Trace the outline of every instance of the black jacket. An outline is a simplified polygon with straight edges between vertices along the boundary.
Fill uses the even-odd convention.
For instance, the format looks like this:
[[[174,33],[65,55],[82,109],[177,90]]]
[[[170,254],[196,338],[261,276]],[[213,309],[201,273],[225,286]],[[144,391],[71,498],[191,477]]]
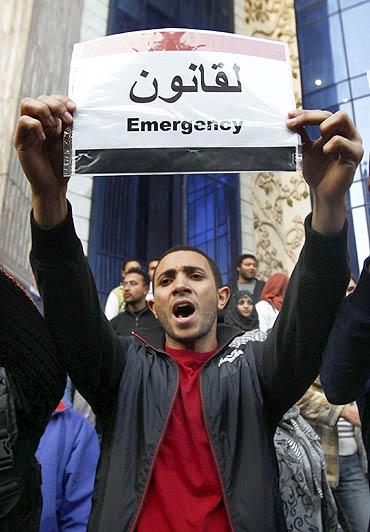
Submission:
[[[25,292],[4,272],[0,269],[0,365],[6,368],[6,379],[0,386],[1,400],[6,392],[9,397],[6,405],[1,402],[0,427],[0,532],[38,532],[42,505],[40,467],[34,455],[41,437],[51,415],[63,394],[66,382],[65,373],[59,363],[54,340],[43,318]],[[13,418],[9,409],[13,404],[15,412],[16,432],[8,422],[10,439],[4,448],[6,436],[4,417],[10,421]],[[12,464],[4,464],[4,452],[8,448],[6,453]]]
[[[229,346],[230,340],[241,331],[222,325],[218,330],[218,350],[202,369],[200,382],[202,403],[211,446],[222,486],[225,503],[233,531],[270,532],[286,530],[279,496],[273,436],[279,420],[304,392],[316,377],[322,352],[339,303],[343,297],[349,276],[346,248],[346,229],[334,236],[323,236],[311,230],[308,220],[306,242],[289,284],[284,305],[276,324],[265,342],[253,342],[236,349]],[[163,351],[164,337],[160,328],[130,337],[116,337],[101,311],[94,281],[84,257],[81,245],[74,232],[70,211],[67,220],[47,232],[32,222],[33,245],[31,260],[39,288],[44,297],[46,320],[57,337],[63,362],[75,385],[93,407],[103,425],[102,450],[93,499],[93,509],[88,528],[90,532],[119,532],[134,530],[144,503],[156,457],[165,432],[178,386],[178,370],[174,361]]]
[[[114,318],[110,322],[113,329],[118,335],[125,336],[130,334],[132,330],[139,329],[148,328],[160,325],[149,308],[145,306],[145,308],[135,314],[128,309],[127,308],[124,312],[120,313]]]

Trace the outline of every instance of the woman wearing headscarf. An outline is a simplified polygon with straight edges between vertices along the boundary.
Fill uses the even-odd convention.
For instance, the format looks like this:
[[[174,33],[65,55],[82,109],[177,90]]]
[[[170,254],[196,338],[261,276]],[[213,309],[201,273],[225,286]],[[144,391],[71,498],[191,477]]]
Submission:
[[[252,295],[247,291],[235,291],[232,295],[226,311],[224,320],[226,324],[232,325],[245,331],[245,334],[236,338],[239,345],[248,341],[255,340],[260,341],[264,340],[265,336],[259,329],[259,325],[258,316]]]
[[[272,328],[279,313],[282,307],[283,302],[288,284],[289,279],[287,275],[280,273],[275,273],[266,282],[261,294],[260,300],[256,305],[256,310],[258,314],[259,324],[260,330],[266,332]]]

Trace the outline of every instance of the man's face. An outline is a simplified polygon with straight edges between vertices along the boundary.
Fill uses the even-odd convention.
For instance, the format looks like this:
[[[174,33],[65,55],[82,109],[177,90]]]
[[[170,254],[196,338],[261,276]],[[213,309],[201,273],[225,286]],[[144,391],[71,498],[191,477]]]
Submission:
[[[248,258],[244,259],[239,267],[237,267],[237,270],[241,279],[247,281],[254,279],[256,275],[257,269],[256,261],[252,258]]]
[[[148,267],[148,274],[152,282],[154,274],[154,273],[157,267],[159,261],[155,260],[151,261],[150,260]]]
[[[137,268],[141,269],[141,266],[139,262],[137,261],[130,261],[126,263],[125,268],[126,269],[122,270],[122,278],[123,276],[123,279],[130,269]]]
[[[155,274],[154,283],[155,287],[154,296],[154,301],[148,303],[165,330],[168,343],[168,337],[173,341],[171,345],[180,347],[195,345],[199,339],[204,339],[202,346],[207,345],[208,340],[216,342],[217,309],[225,306],[229,297],[229,292],[228,288],[217,289],[214,277],[210,266],[206,258],[196,252],[183,250],[172,253],[166,256],[160,261]],[[194,347],[190,347],[195,350],[201,350]],[[212,345],[211,349],[216,346]],[[208,350],[207,346],[204,350]]]
[[[248,298],[242,298],[238,301],[237,305],[238,309],[239,312],[242,316],[247,318],[251,316],[253,309],[253,302]]]
[[[146,295],[148,292],[148,287],[144,284],[142,276],[136,273],[129,273],[126,274],[123,282],[125,303],[129,304],[134,305],[142,302],[144,306]]]

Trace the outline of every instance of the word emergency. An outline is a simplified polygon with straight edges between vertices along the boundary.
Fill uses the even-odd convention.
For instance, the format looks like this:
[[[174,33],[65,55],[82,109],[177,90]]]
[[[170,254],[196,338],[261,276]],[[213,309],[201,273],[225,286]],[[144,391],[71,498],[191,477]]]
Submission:
[[[141,120],[137,117],[127,117],[127,132],[156,132],[161,131],[165,132],[172,131],[178,131],[185,135],[189,135],[194,131],[215,131],[219,130],[224,131],[230,131],[235,135],[239,134],[243,126],[243,120],[196,120],[192,121],[182,120],[165,120],[161,121],[153,120]]]

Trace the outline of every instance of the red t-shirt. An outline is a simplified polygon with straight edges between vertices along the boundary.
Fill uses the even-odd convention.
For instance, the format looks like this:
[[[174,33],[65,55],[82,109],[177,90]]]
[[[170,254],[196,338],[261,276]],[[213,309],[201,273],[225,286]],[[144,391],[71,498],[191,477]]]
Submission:
[[[216,351],[201,353],[192,351],[178,350],[167,347],[166,351],[177,363],[180,374],[179,389],[161,446],[155,462],[152,477],[137,528],[137,532],[164,532],[177,530],[183,532],[230,532],[230,527],[222,495],[221,485],[209,441],[202,410],[199,384],[200,368]]]

